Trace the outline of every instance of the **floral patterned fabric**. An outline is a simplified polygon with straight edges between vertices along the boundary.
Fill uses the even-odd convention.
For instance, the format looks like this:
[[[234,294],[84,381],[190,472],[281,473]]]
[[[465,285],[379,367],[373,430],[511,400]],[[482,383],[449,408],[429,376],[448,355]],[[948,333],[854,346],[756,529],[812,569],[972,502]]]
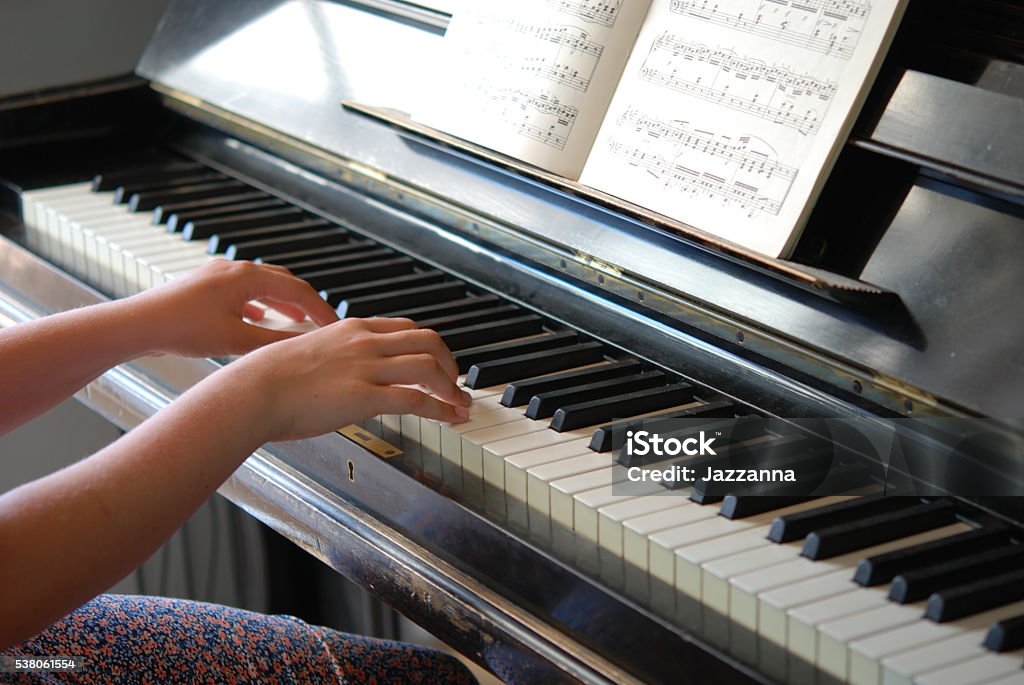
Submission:
[[[292,616],[269,616],[213,604],[174,599],[134,596],[101,595],[29,640],[3,653],[9,657],[54,656],[85,657],[88,665],[83,672],[27,673],[0,673],[0,683],[78,683],[90,685],[104,683],[328,683],[385,685],[390,683],[472,685],[476,681],[459,661],[448,654],[419,646],[352,635],[310,625]]]

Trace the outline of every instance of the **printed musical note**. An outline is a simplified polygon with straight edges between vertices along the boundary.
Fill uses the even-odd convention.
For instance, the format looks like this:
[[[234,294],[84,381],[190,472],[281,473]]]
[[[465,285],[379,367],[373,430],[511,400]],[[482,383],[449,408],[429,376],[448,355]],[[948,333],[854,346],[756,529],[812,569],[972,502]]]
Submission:
[[[625,160],[630,166],[641,168],[658,180],[666,190],[687,192],[692,196],[700,195],[719,199],[725,206],[737,206],[752,217],[762,213],[778,215],[798,174],[798,169],[780,162],[774,149],[765,141],[749,136],[732,137],[692,128],[688,122],[660,120],[634,108],[628,108],[617,120],[616,134],[608,143],[609,153]]]
[[[602,2],[591,0],[548,0],[548,4],[557,8],[562,13],[577,17],[588,22],[602,25],[609,28],[613,27],[622,5],[622,0],[617,0],[609,2]]]
[[[539,25],[510,20],[505,22],[494,22],[505,29],[508,36],[514,36],[527,42],[521,52],[530,55],[519,62],[519,68],[526,73],[534,73],[554,82],[562,84],[582,92],[586,92],[603,53],[605,46],[593,40],[587,32],[577,27],[564,25],[556,26]],[[508,46],[495,46],[494,50],[504,50]]]
[[[835,83],[795,73],[785,66],[770,65],[759,59],[739,56],[733,51],[687,43],[671,33],[664,32],[654,42],[640,70],[641,79],[794,129],[806,134],[816,134],[837,91]]]
[[[558,97],[546,92],[534,92],[513,88],[486,88],[480,87],[480,99],[485,110],[478,113],[494,122],[501,122],[504,128],[513,130],[519,134],[560,150],[564,148],[579,113],[578,108],[564,104]]]
[[[828,55],[833,55],[845,60],[852,58],[872,8],[871,0],[671,0],[670,12],[695,18]]]

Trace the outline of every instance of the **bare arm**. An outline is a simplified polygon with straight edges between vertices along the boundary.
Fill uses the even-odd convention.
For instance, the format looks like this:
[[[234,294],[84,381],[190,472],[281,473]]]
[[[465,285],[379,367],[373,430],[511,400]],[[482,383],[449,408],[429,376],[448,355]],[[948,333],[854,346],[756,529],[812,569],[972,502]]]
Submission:
[[[5,329],[0,329],[0,436],[68,398],[111,367],[149,353],[169,352],[190,356],[211,356],[242,353],[262,345],[294,335],[249,325],[242,320],[243,313],[257,319],[263,311],[249,304],[250,300],[266,299],[299,321],[307,315],[322,326],[338,319],[311,288],[278,267],[260,267],[250,264],[218,260],[175,282],[124,300],[75,310]]]
[[[400,318],[339,321],[311,333],[263,347],[208,377],[151,419],[100,452],[65,469],[0,496],[0,610],[0,650],[25,639],[122,578],[157,549],[257,447],[267,441],[314,436],[380,413],[412,413],[449,422],[466,418],[469,397],[455,386],[457,370],[450,354],[435,332],[418,330],[412,322]],[[424,384],[435,396],[396,385]]]

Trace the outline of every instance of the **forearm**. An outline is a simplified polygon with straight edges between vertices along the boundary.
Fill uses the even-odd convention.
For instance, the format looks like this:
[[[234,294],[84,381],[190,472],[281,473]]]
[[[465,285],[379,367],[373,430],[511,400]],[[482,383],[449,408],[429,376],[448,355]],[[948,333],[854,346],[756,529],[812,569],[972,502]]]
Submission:
[[[0,330],[0,435],[37,416],[71,396],[89,382],[113,366],[151,351],[152,324],[141,321],[130,299],[87,307]]]
[[[216,375],[197,385],[172,405],[102,451],[70,467],[0,497],[0,637],[0,650],[27,638],[123,578],[161,546],[264,439],[257,429],[261,420],[258,398],[245,391],[245,379],[236,374],[231,383],[218,382]]]

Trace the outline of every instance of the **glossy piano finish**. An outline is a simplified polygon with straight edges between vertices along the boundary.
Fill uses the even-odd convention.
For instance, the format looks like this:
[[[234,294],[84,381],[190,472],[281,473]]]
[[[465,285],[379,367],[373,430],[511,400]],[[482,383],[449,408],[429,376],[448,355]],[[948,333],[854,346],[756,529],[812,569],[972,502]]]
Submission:
[[[627,666],[632,673],[650,681],[671,681],[681,667],[704,679],[720,666],[696,653],[700,663],[684,664],[664,657],[676,653],[680,636],[653,616],[635,610],[617,594],[624,590],[655,614],[683,628],[696,640],[709,640],[752,664],[770,646],[750,632],[757,622],[753,593],[784,581],[777,573],[765,576],[770,585],[746,583],[750,562],[776,564],[791,559],[799,573],[827,573],[833,568],[795,559],[796,549],[771,548],[764,536],[772,512],[731,522],[716,516],[716,507],[691,504],[681,497],[669,503],[701,516],[703,522],[692,527],[680,521],[678,529],[666,530],[660,514],[652,524],[649,554],[639,555],[630,542],[628,559],[618,559],[627,578],[605,564],[594,544],[603,523],[592,509],[613,501],[607,488],[606,456],[577,454],[582,445],[562,453],[565,463],[533,469],[515,456],[516,450],[532,450],[539,444],[555,445],[556,434],[533,432],[544,425],[523,420],[521,410],[492,409],[480,415],[482,429],[463,434],[461,450],[450,438],[453,431],[428,422],[412,431],[428,445],[426,431],[440,432],[440,458],[419,452],[417,442],[396,438],[407,454],[382,462],[334,436],[273,449],[282,465],[264,471],[275,475],[267,481],[256,480],[248,506],[301,544],[326,556],[334,566],[366,586],[381,588],[380,568],[391,568],[396,564],[382,552],[396,535],[404,535],[423,544],[457,568],[450,568],[435,560],[429,564],[440,571],[437,578],[415,580],[418,593],[409,591],[405,579],[389,587],[388,600],[423,618],[460,647],[479,654],[492,666],[518,661],[506,651],[486,652],[447,615],[425,615],[413,605],[423,597],[422,589],[456,581],[473,587],[470,596],[494,604],[482,588],[496,589],[507,605],[504,609],[483,612],[484,633],[504,633],[508,613],[520,620],[526,608],[552,628],[556,643],[565,644],[557,635],[575,635],[596,653]],[[131,212],[126,205],[111,205],[121,192],[91,192],[88,182],[23,193],[23,207],[30,229],[26,241],[88,280],[96,269],[82,268],[78,259],[92,234],[111,246],[109,256],[99,255],[101,262],[111,261],[118,273],[106,290],[127,293],[139,287],[128,264],[143,250],[151,259],[154,242],[158,253],[181,249],[181,236],[152,223],[151,212]],[[487,269],[479,278],[491,286],[532,287],[530,299],[546,313],[558,312],[571,321],[584,318],[571,312],[598,304],[568,290],[565,284],[542,285],[520,265],[484,251],[481,246],[437,245],[449,263],[463,263],[454,250],[473,248],[478,259],[487,257]],[[465,461],[472,444],[483,447],[486,477],[494,456],[508,455],[506,479],[513,465],[529,473],[528,494],[520,493],[506,480],[505,501],[492,509],[489,496],[481,519],[456,501],[474,507],[471,462]],[[349,219],[350,230],[405,222],[414,233],[424,229],[410,218],[322,181],[332,198],[322,199],[307,187],[303,199],[324,210],[343,198],[347,202],[337,211]],[[743,361],[704,348],[694,339],[678,334],[666,355],[676,367],[688,365],[698,380],[739,374]],[[325,492],[336,494],[358,504],[359,511],[379,518],[384,524],[368,554],[372,563],[352,559],[347,533],[329,534],[353,526],[358,517],[341,511]],[[763,401],[775,392],[778,400],[801,389],[749,364],[742,371],[761,380],[738,394]],[[114,406],[129,407],[146,400],[146,380],[129,373],[129,381]],[[682,599],[673,588],[690,596],[703,594],[692,578],[697,564],[705,564],[709,583],[705,599],[714,600],[702,608]],[[483,436],[493,422],[529,433],[530,448],[518,437],[513,445],[495,435]],[[748,593],[746,610],[741,603],[732,608],[720,591],[733,575]],[[814,627],[821,619],[808,612],[799,652],[814,661]],[[524,517],[512,505],[511,497],[529,501],[529,530],[538,537],[523,543]],[[632,571],[647,568],[650,559],[650,590],[628,589]],[[801,672],[792,659],[763,665],[767,674]],[[656,340],[651,324],[635,318],[635,333],[650,347]],[[826,585],[829,592],[866,594],[852,587],[848,578],[837,578]],[[568,676],[599,682],[599,675],[579,674],[578,663],[555,665]],[[30,290],[52,303],[53,285],[43,280],[32,282]],[[512,681],[529,680],[535,669],[520,660],[509,667],[518,673]],[[169,396],[176,395],[182,387],[173,374],[159,376]],[[534,642],[518,645],[532,662],[546,647]],[[375,429],[395,435],[397,417],[384,417]],[[921,508],[943,510],[945,519],[923,522],[927,529],[949,521],[949,504]],[[535,487],[551,488],[549,506],[536,499]],[[817,401],[837,412],[853,410],[821,396]],[[478,410],[496,407],[492,398],[481,394]],[[846,667],[828,657],[827,666],[840,675]],[[874,604],[884,601],[881,589],[867,593]],[[827,602],[819,609],[838,619],[835,608]],[[279,179],[275,190],[298,192]],[[7,271],[18,273],[18,259],[11,259]],[[742,622],[733,625],[720,611],[734,615]],[[889,541],[885,536],[863,540],[864,544]],[[790,398],[791,413],[802,414],[794,398]],[[503,421],[482,421],[499,413],[506,414]],[[278,500],[286,495],[292,508],[285,510]],[[181,183],[164,171],[171,188]],[[513,269],[520,269],[519,278],[506,279]],[[644,506],[643,513],[655,502],[633,501]],[[673,581],[672,553],[678,556]],[[373,243],[361,238],[355,244],[361,247]],[[278,487],[281,482],[296,486],[291,490]],[[819,503],[795,503],[795,507],[815,506]],[[577,469],[598,469],[574,476]],[[331,521],[340,517],[347,521],[343,526]],[[588,667],[601,663],[587,657]],[[30,233],[45,224],[43,234]],[[553,449],[536,455],[550,457]],[[887,525],[877,532],[889,535]],[[842,607],[854,606],[844,598]],[[115,373],[124,379],[125,368]],[[602,578],[596,585],[587,578]],[[631,521],[619,525],[630,530]],[[552,560],[550,553],[568,564]],[[912,524],[909,533],[920,530]],[[415,233],[406,242],[415,242]]]
[[[1012,421],[1019,420],[1024,367],[1016,361],[1023,324],[1011,322],[1000,312],[1004,292],[994,292],[983,302],[952,299],[913,286],[921,277],[947,266],[926,261],[937,253],[915,248],[877,257],[900,262],[900,275],[878,285],[912,289],[902,294],[910,309],[894,330],[881,324],[882,317],[854,311],[777,282],[749,268],[598,207],[439,148],[406,137],[338,107],[341,98],[411,111],[429,80],[429,63],[441,40],[436,28],[397,20],[344,3],[290,0],[210,3],[176,0],[138,69],[160,87],[203,107],[202,102],[243,118],[229,124],[235,134],[269,145],[246,121],[270,127],[274,138],[313,146],[301,154],[283,144],[276,154],[333,175],[339,167],[328,159],[348,160],[372,179],[392,178],[375,189],[391,201],[409,201],[421,188],[427,197],[444,197],[444,206],[423,206],[439,222],[455,223],[452,207],[472,209],[459,228],[472,233],[472,217],[486,217],[473,240],[486,239],[482,225],[502,233],[508,249],[527,251],[529,242],[557,245],[572,268],[582,263],[589,287],[622,295],[630,282],[674,297],[671,316],[715,338],[717,343],[760,354],[847,393],[855,393],[895,411],[928,412],[944,403]],[[943,197],[917,188],[896,219],[905,223],[924,212],[934,222],[963,221],[944,212]],[[1021,220],[1010,213],[971,214],[971,222],[995,221],[1019,229]],[[993,331],[983,355],[976,347],[978,329]],[[969,370],[981,366],[992,370],[983,381]],[[913,100],[928,107],[928,92]],[[1020,269],[1008,269],[1019,285]]]
[[[768,682],[763,676],[647,612],[443,494],[443,486],[418,479],[415,465],[383,460],[335,433],[312,440],[267,445],[243,464],[220,489],[220,493],[417,622],[432,626],[438,637],[520,683],[572,682],[618,684],[649,682]],[[78,398],[126,431],[133,428],[220,365],[214,361],[161,357],[141,359],[109,371],[80,392]],[[0,325],[22,322],[67,309],[100,302],[106,298],[0,235]],[[0,213],[0,234],[18,236],[18,225]]]

